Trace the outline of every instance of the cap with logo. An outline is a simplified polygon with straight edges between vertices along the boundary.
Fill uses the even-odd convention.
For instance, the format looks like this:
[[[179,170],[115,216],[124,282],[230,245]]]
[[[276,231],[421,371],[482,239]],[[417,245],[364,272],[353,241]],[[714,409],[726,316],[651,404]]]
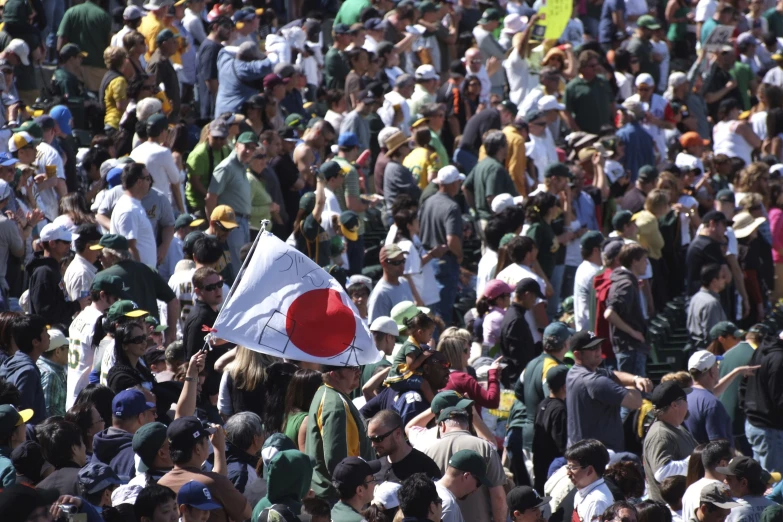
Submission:
[[[739,479],[747,479],[749,483],[756,483],[763,484],[762,474],[762,468],[759,462],[748,456],[737,456],[732,459],[726,467],[717,467],[715,471],[724,475],[733,476]]]
[[[12,128],[12,132],[17,133],[27,132],[37,144],[42,140],[43,136],[43,131],[40,125],[36,121],[32,120],[27,120],[18,127],[13,129]]]
[[[128,389],[122,391],[115,396],[112,402],[112,416],[122,419],[129,419],[156,407],[154,403],[148,402],[142,392],[136,389]]]
[[[103,248],[107,248],[119,251],[125,251],[129,249],[128,240],[124,236],[117,234],[106,234],[101,237],[98,245],[91,246],[90,250],[99,250]]]
[[[661,25],[656,19],[656,18],[650,15],[641,15],[637,20],[637,26],[643,28],[647,29],[654,30],[660,29]]]
[[[17,410],[13,405],[0,405],[0,438],[7,439],[13,432],[15,428],[30,421],[34,414],[33,409]]]
[[[439,415],[441,411],[447,408],[455,408],[463,410],[470,410],[474,403],[474,401],[467,398],[455,391],[444,391],[435,395],[431,403],[430,408],[433,414]]]
[[[342,174],[346,174],[350,172],[350,168],[341,166],[337,161],[327,161],[321,165],[319,169],[319,173],[323,175],[326,180],[332,179]]]
[[[513,513],[518,511],[520,514],[529,509],[541,508],[552,499],[548,496],[542,497],[532,488],[528,486],[519,486],[512,489],[507,495],[507,503],[510,513],[514,519]]]
[[[430,308],[416,306],[412,301],[401,301],[392,308],[390,315],[397,325],[402,327],[405,320],[409,320],[420,313],[430,314]]]
[[[215,428],[205,428],[197,417],[193,416],[176,418],[169,426],[167,430],[167,436],[172,448],[183,449],[192,448],[200,437],[214,434]]]
[[[448,462],[448,466],[463,472],[469,473],[474,476],[479,483],[484,486],[491,487],[492,485],[487,476],[487,463],[484,457],[472,450],[465,449],[456,452],[451,456]]]
[[[123,483],[113,469],[109,466],[103,463],[97,462],[93,462],[80,469],[78,473],[78,478],[79,482],[84,489],[85,493],[92,495],[99,492],[113,485],[119,485]]]
[[[492,7],[493,8],[486,9],[478,22],[482,24],[492,21],[498,21],[503,17],[501,11],[496,8]]]
[[[111,305],[107,313],[107,319],[112,322],[115,322],[125,317],[133,319],[143,317],[149,314],[147,311],[140,309],[136,303],[130,300],[120,300]]]
[[[302,115],[295,113],[288,115],[285,119],[285,126],[287,127],[296,129],[301,131],[305,129],[304,122],[305,118]]]
[[[184,227],[188,227],[192,224],[195,219],[194,216],[188,213],[182,213],[176,218],[174,226],[176,230]]]
[[[535,279],[529,278],[522,278],[517,284],[515,288],[515,292],[517,295],[521,295],[527,292],[533,293],[534,295],[540,299],[544,299],[544,296],[541,290],[540,285]]]
[[[576,333],[570,340],[570,347],[571,351],[588,350],[598,348],[605,339],[592,336],[590,332],[585,330]]]
[[[296,129],[290,128],[279,129],[278,134],[282,140],[291,143],[297,143],[299,140],[299,135]]]
[[[203,483],[192,480],[181,486],[177,496],[177,505],[186,505],[204,511],[209,511],[224,508],[221,504],[217,502],[213,499],[209,489]]]
[[[228,230],[231,230],[239,226],[237,223],[235,212],[229,205],[218,205],[213,210],[210,216],[210,221],[217,222],[224,228]]]
[[[382,467],[381,461],[377,460],[367,461],[359,457],[347,457],[337,464],[332,474],[332,480],[334,484],[351,489],[359,486],[365,483],[368,476],[374,475],[380,471]]]
[[[259,141],[258,137],[255,133],[250,131],[246,131],[239,135],[237,139],[237,143],[247,145],[247,144],[258,145]]]
[[[135,454],[139,456],[140,460],[139,471],[143,472],[152,467],[156,456],[158,452],[163,446],[167,438],[167,427],[163,424],[159,422],[153,422],[144,425],[134,433],[132,441],[132,447]]]
[[[14,166],[20,161],[7,152],[0,152],[0,166],[7,167]]]
[[[153,332],[159,333],[164,332],[167,328],[167,326],[160,323],[160,321],[153,316],[149,315],[143,319],[146,325],[152,328]],[[161,349],[157,351],[162,351]]]
[[[704,372],[709,370],[716,364],[719,359],[713,354],[706,350],[700,350],[691,355],[688,361],[688,370],[693,371]]]
[[[652,391],[650,398],[655,408],[660,409],[664,408],[681,399],[686,399],[687,394],[691,393],[691,388],[681,388],[678,383],[674,381],[668,381],[660,384]]]

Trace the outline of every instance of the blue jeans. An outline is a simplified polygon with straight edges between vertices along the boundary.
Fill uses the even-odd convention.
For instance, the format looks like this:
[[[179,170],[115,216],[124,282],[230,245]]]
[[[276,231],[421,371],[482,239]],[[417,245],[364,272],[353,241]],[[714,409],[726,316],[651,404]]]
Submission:
[[[647,354],[635,350],[616,353],[617,367],[619,371],[628,373],[642,377],[646,377],[646,366]]]
[[[64,15],[64,0],[43,0],[43,9],[44,9],[47,22],[46,26],[43,31],[42,38],[45,43],[47,48],[56,49],[57,31]]]
[[[553,270],[550,280],[550,282],[553,288],[553,295],[549,300],[547,304],[547,314],[551,320],[556,320],[560,306],[560,296],[563,286],[563,282],[565,270],[565,265],[556,265]]]
[[[467,175],[475,166],[478,162],[478,157],[471,152],[464,150],[460,148],[457,148],[454,153],[453,157],[453,161],[460,164],[462,168],[461,172]]]
[[[451,254],[447,254],[440,259],[436,261],[434,267],[437,281],[441,284],[439,303],[433,307],[441,317],[447,326],[452,325],[453,309],[458,291],[459,275],[459,265],[455,257]]]
[[[745,430],[747,438],[753,449],[753,458],[758,461],[762,468],[768,471],[783,472],[783,430],[767,428],[756,427],[746,420],[745,425]]]
[[[243,245],[244,245],[250,241],[250,231],[248,218],[237,215],[236,217],[238,226],[232,231],[228,235],[227,241],[231,256],[231,262],[233,266],[234,278],[238,276],[242,263],[240,257],[240,251]]]

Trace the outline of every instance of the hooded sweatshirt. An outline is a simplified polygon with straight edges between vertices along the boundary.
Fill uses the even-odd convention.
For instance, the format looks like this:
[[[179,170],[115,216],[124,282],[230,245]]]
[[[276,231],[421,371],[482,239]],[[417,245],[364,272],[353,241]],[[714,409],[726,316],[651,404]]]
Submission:
[[[34,414],[29,423],[35,425],[47,418],[46,403],[41,382],[41,375],[40,371],[30,356],[20,351],[18,351],[0,367],[0,377],[17,387],[20,394],[19,409],[32,409]]]
[[[53,258],[40,256],[35,258],[27,265],[26,269],[29,279],[29,299],[30,313],[41,315],[52,324],[59,323],[70,325],[73,317],[81,308],[78,302],[70,301],[67,296],[58,261]]]
[[[612,271],[610,278],[611,286],[606,303],[607,308],[610,308],[632,328],[644,335],[646,331],[646,325],[641,305],[641,298],[638,277],[625,267],[618,267]],[[611,339],[614,352],[618,353],[637,350],[646,354],[649,350],[644,342],[638,341],[625,332],[615,327],[610,324]]]
[[[111,427],[93,436],[93,454],[91,460],[92,463],[99,462],[110,466],[124,483],[129,482],[135,475],[135,455],[132,446],[133,435],[126,431]]]
[[[783,409],[783,341],[771,335],[755,351],[750,361],[750,366],[761,365],[755,374],[744,378],[740,384],[740,403],[746,414],[747,421],[754,426],[761,428],[770,428],[783,431],[783,418],[780,414]]]
[[[276,454],[269,463],[266,477],[268,487],[266,496],[262,498],[254,508],[251,521],[258,522],[259,516],[264,509],[275,504],[285,504],[296,514],[300,514],[302,505],[301,500],[309,493],[313,472],[311,457],[297,450],[285,450]]]

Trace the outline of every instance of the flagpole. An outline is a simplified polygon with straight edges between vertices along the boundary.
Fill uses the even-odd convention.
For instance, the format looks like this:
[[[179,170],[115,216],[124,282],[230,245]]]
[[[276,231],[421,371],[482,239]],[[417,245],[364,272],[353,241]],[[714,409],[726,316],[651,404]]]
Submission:
[[[237,276],[234,281],[228,293],[223,302],[224,303],[228,302],[234,293],[245,271],[248,264],[252,257],[261,236],[266,233],[266,227],[272,223],[268,220],[265,219],[260,222],[261,227],[246,257],[242,264]],[[214,336],[214,332],[210,332],[205,337],[204,349],[212,349],[209,342]],[[221,305],[219,312],[213,324],[217,324],[223,313],[224,307]]]

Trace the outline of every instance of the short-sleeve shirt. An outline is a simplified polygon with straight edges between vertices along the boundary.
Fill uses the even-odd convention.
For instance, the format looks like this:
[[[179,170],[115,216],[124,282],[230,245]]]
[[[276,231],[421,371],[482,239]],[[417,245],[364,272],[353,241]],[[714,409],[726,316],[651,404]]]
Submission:
[[[229,205],[237,214],[248,216],[251,210],[250,189],[249,183],[245,175],[246,169],[238,159],[236,151],[233,152],[215,168],[212,179],[208,188],[209,193],[218,195],[218,205]]]
[[[412,449],[410,453],[398,462],[390,463],[387,458],[380,459],[382,463],[381,471],[376,476],[378,483],[389,481],[400,483],[415,473],[425,473],[430,479],[437,480],[442,476],[442,472],[434,461],[428,456],[422,452],[416,449]]]
[[[621,452],[624,448],[624,437],[620,414],[620,405],[629,391],[619,384],[611,371],[601,368],[593,372],[580,365],[574,365],[568,373],[566,383],[567,388],[568,436],[569,445],[584,439],[596,438],[600,440],[611,450]]]
[[[88,1],[67,9],[60,24],[57,35],[64,38],[68,42],[77,44],[81,50],[88,55],[84,57],[83,65],[104,69],[103,52],[109,46],[111,37],[112,20],[109,14],[95,3]]]
[[[69,327],[68,337],[70,341],[67,376],[66,408],[70,410],[81,390],[85,388],[89,382],[88,376],[93,366],[96,345],[93,345],[95,330],[98,321],[103,314],[93,306],[88,306],[78,314]]]
[[[126,194],[121,197],[114,209],[111,221],[110,233],[122,235],[129,240],[136,240],[136,247],[139,253],[139,261],[153,268],[157,265],[157,249],[154,232],[144,209],[140,201]]]
[[[700,274],[701,270],[705,265],[713,263],[718,264],[728,264],[721,251],[720,244],[712,238],[703,235],[699,235],[693,240],[688,248],[686,258],[686,262],[688,282],[688,295],[693,295],[700,289]]]
[[[689,416],[685,420],[684,424],[696,440],[701,444],[720,439],[727,439],[733,447],[733,441],[731,420],[724,406],[713,393],[702,388],[694,387],[691,393],[687,396]]]
[[[479,150],[482,144],[482,139],[485,132],[493,129],[500,130],[502,125],[499,112],[493,108],[489,108],[480,112],[469,119],[465,125],[460,144],[460,149],[470,152],[478,156]]]
[[[107,86],[104,95],[105,115],[104,120],[104,124],[118,130],[120,119],[122,114],[117,107],[117,103],[127,99],[127,89],[128,85],[127,81],[123,76],[119,76],[111,81]]]
[[[526,235],[534,240],[539,251],[537,259],[547,278],[551,278],[556,262],[556,255],[559,245],[556,245],[554,232],[551,225],[543,221],[539,221],[531,225],[527,230]]]
[[[148,171],[153,180],[153,187],[159,190],[169,198],[171,195],[171,184],[178,185],[180,181],[180,172],[177,167],[171,150],[154,142],[146,141],[131,151],[130,157],[136,162],[145,164]]]
[[[173,227],[175,222],[173,211],[169,199],[159,190],[153,188],[141,199],[141,203],[144,208],[147,217],[155,233],[158,234],[163,227]],[[123,187],[119,186],[106,191],[102,200],[96,213],[110,217],[117,203],[124,194]]]
[[[420,237],[423,245],[429,250],[441,245],[447,244],[447,236],[454,236],[461,239],[463,231],[462,217],[459,205],[445,193],[439,191],[427,199],[420,210],[420,216],[421,228]],[[454,254],[449,251],[446,255],[452,256]]]
[[[213,500],[224,507],[210,511],[209,522],[228,522],[228,520],[244,520],[243,514],[247,507],[247,499],[238,491],[227,477],[216,473],[202,471],[196,468],[187,468],[181,469],[175,468],[161,478],[158,483],[162,486],[166,486],[178,494],[181,487],[192,480],[198,481],[209,489]]]
[[[612,92],[607,81],[600,77],[595,78],[589,82],[580,77],[576,77],[567,84],[565,96],[566,109],[572,114],[580,130],[591,133],[599,134],[601,127],[605,125],[611,125],[613,115],[611,110],[612,102]]]
[[[141,309],[149,312],[152,317],[159,318],[158,300],[168,303],[177,297],[160,275],[155,270],[144,264],[131,260],[124,260],[103,271],[107,275],[114,275],[121,278],[125,286],[129,288],[128,292],[129,296]]]
[[[368,304],[368,322],[371,323],[378,317],[391,316],[391,310],[395,304],[407,300],[413,301],[413,296],[408,282],[404,279],[400,279],[397,285],[392,285],[381,278],[378,282],[371,293]]]
[[[513,196],[517,196],[517,191],[508,172],[501,163],[492,157],[487,157],[479,162],[470,173],[465,181],[464,187],[474,193],[475,206],[479,217],[483,219],[489,219],[493,213],[487,200],[488,197],[495,196],[499,194],[507,193]]]
[[[205,196],[195,190],[190,180],[196,177],[201,181],[202,186],[206,189],[209,185],[212,174],[216,166],[226,158],[231,153],[231,149],[225,146],[218,150],[213,150],[206,141],[197,145],[187,157],[188,182],[186,185],[186,199],[191,208],[199,210],[204,208],[205,200]]]
[[[664,466],[673,461],[683,460],[691,454],[697,443],[691,434],[683,426],[675,427],[665,422],[658,420],[653,423],[644,439],[644,465],[650,497],[654,500],[662,501],[660,483],[654,478],[654,473]]]

